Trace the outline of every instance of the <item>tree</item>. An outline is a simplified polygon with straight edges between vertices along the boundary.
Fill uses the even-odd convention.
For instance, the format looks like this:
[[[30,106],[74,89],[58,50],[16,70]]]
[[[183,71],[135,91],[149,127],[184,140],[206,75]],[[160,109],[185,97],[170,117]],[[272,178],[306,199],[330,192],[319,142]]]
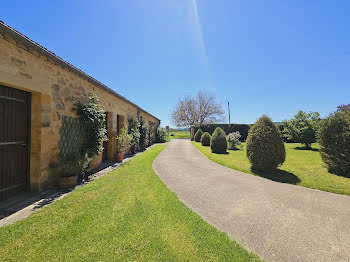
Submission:
[[[285,161],[286,155],[284,144],[279,130],[278,128],[272,121],[268,116],[264,115],[250,128],[246,144],[246,149],[247,157],[252,166],[252,170],[262,171],[266,170],[275,169]]]
[[[199,91],[196,97],[190,96],[186,96],[179,100],[172,111],[171,116],[173,124],[179,127],[187,127],[191,125],[198,125],[221,122],[225,119],[224,115],[224,111],[221,104],[216,101],[215,95],[208,93],[204,91]]]
[[[316,142],[317,134],[318,127],[320,122],[320,114],[317,112],[311,112],[307,113],[300,110],[294,117],[289,120],[285,120],[282,122],[284,127],[284,133],[287,138],[298,143],[303,143],[306,148],[310,148],[312,143]]]
[[[337,111],[340,112],[350,111],[350,104],[345,104],[347,105],[343,104],[338,106],[337,107]]]

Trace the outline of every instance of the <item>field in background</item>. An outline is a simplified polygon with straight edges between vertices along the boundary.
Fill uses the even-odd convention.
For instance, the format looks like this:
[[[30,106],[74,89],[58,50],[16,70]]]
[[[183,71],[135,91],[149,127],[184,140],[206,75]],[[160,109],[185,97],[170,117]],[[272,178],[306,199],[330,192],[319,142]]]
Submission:
[[[190,131],[171,131],[169,132],[170,134],[170,139],[174,138],[183,139],[190,139]]]

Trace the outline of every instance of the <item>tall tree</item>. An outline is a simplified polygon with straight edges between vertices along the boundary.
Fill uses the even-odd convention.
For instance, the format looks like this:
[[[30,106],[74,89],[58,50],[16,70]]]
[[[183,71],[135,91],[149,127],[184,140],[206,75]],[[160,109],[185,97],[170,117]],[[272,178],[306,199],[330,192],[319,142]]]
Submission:
[[[196,97],[190,96],[186,96],[178,101],[174,107],[172,111],[171,116],[173,124],[179,127],[187,127],[191,125],[198,125],[212,123],[217,123],[225,120],[224,111],[222,105],[216,101],[216,96],[205,91],[199,91]]]
[[[303,143],[306,148],[310,148],[312,143],[316,142],[317,131],[319,126],[320,120],[320,114],[317,112],[311,112],[307,113],[300,110],[294,117],[289,120],[285,120],[281,123],[283,123],[285,136],[289,139],[299,143]]]

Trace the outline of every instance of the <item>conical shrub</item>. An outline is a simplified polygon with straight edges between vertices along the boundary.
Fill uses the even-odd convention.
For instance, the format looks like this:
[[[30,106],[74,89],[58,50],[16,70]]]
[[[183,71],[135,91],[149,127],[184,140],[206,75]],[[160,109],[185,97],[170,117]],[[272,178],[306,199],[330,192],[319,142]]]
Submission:
[[[263,115],[250,129],[247,139],[246,147],[247,151],[247,156],[251,164],[253,169],[258,170],[262,170],[275,169],[285,161],[286,155],[284,144],[279,130],[278,128],[267,115]]]
[[[222,129],[219,127],[217,127],[214,132],[212,136],[211,143],[211,149],[213,153],[220,153],[218,154],[226,153],[227,147],[227,143],[226,134],[223,129]]]
[[[322,121],[320,127],[319,132],[320,154],[325,164],[327,165],[329,172],[333,173],[350,178],[350,111],[339,111],[332,114],[327,118]]]
[[[203,134],[201,138],[201,144],[204,146],[210,146],[211,138],[210,134],[207,132],[203,133]]]
[[[200,129],[199,128],[195,134],[194,138],[195,142],[200,142],[201,138],[203,134],[202,130]]]

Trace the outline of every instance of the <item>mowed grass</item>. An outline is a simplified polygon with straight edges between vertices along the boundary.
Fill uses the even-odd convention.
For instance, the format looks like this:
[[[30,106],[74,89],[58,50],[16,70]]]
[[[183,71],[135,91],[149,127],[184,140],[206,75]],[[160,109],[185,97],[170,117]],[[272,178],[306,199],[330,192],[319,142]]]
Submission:
[[[330,192],[341,194],[350,195],[350,178],[347,178],[329,173],[322,161],[318,151],[319,146],[317,144],[313,144],[313,150],[304,150],[296,149],[301,146],[301,144],[291,143],[285,143],[286,153],[286,160],[282,166],[276,171],[268,173],[263,173],[255,174],[278,182],[289,183]],[[253,174],[250,168],[250,164],[246,156],[245,144],[242,150],[233,151],[228,149],[228,154],[215,154],[211,152],[210,147],[203,147],[200,143],[192,142],[195,147],[211,160],[227,167],[248,173]]]
[[[75,190],[64,198],[36,212],[29,217],[14,224],[0,228],[0,261],[175,261],[259,261],[258,257],[248,252],[226,235],[204,221],[195,213],[188,208],[166,187],[153,170],[152,163],[158,154],[164,149],[165,145],[159,145],[150,149],[103,177]]]
[[[170,132],[170,139],[175,138],[186,139],[190,139],[190,131],[173,131],[175,132]]]

